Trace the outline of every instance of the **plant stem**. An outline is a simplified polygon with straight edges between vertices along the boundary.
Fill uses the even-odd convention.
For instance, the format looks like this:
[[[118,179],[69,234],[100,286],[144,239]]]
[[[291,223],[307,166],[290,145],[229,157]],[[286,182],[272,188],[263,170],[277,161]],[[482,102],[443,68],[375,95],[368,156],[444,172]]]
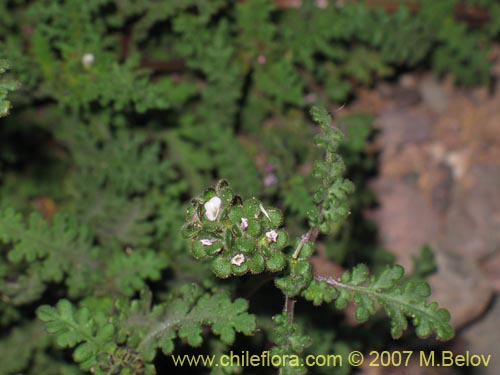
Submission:
[[[292,298],[288,296],[286,296],[285,299],[284,312],[286,312],[288,317],[288,321],[290,325],[293,322],[294,314],[295,299]]]
[[[302,235],[301,239],[293,253],[292,256],[293,259],[297,259],[304,244],[309,241],[314,243],[316,240],[319,233],[319,227],[316,226],[310,229],[306,234]],[[293,323],[295,300],[291,297],[287,295],[285,297],[285,302],[284,306],[283,311],[287,313],[288,317],[289,324]]]
[[[309,241],[311,242],[315,242],[319,233],[319,227],[312,227],[306,234],[301,237],[301,240],[297,246],[292,256],[293,259],[297,259],[304,244]]]

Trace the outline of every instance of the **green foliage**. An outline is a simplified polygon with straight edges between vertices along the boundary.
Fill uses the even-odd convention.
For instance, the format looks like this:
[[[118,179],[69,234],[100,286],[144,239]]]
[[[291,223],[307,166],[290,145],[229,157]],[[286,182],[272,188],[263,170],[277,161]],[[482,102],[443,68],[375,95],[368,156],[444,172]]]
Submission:
[[[276,279],[275,282],[276,286],[282,290],[287,296],[296,296],[303,290],[308,287],[313,279],[312,267],[308,260],[308,258],[314,250],[313,243],[306,240],[303,244],[299,254],[296,256],[289,259],[289,266],[286,274],[282,277]],[[297,241],[295,249],[299,248],[300,244],[303,240],[304,239]]]
[[[95,283],[96,274],[90,271],[92,263],[97,263],[97,249],[92,246],[90,234],[87,227],[79,227],[75,221],[58,215],[54,218],[53,225],[49,227],[48,223],[37,213],[31,213],[29,220],[29,224],[25,226],[22,215],[9,208],[0,214],[0,240],[11,245],[6,257],[14,270],[24,269],[26,271],[14,277],[16,282],[7,281],[8,277],[17,274],[6,268],[3,276],[6,278],[2,284],[2,290],[16,305],[36,300],[46,287],[46,283],[51,281],[60,282],[65,278],[70,295],[77,295]],[[81,272],[72,272],[73,270],[80,268]]]
[[[132,301],[120,300],[106,312],[102,311],[92,313],[88,307],[83,307],[75,311],[73,305],[67,300],[60,300],[55,308],[45,305],[38,308],[37,315],[46,325],[48,332],[55,335],[55,342],[61,347],[74,348],[73,358],[83,370],[91,370],[96,374],[121,373],[154,374],[154,368],[151,363],[156,354],[156,348],[161,348],[166,355],[174,351],[174,338],[179,337],[186,340],[190,346],[199,346],[202,342],[202,325],[210,326],[213,333],[219,336],[224,343],[230,344],[234,342],[236,332],[241,332],[248,335],[255,330],[255,317],[246,312],[248,306],[246,301],[239,299],[233,302],[226,293],[207,294],[194,285],[184,287],[177,295],[172,295],[166,302],[152,306],[151,293],[146,291],[141,299]]]
[[[349,210],[347,206],[347,196],[355,190],[352,182],[342,177],[345,171],[345,164],[337,151],[342,137],[339,131],[331,127],[331,116],[323,109],[314,107],[311,112],[313,119],[320,124],[323,134],[316,137],[316,144],[325,151],[325,157],[324,161],[316,161],[312,173],[317,180],[317,182],[314,187],[314,203],[321,208],[313,209],[309,214],[309,221],[310,225],[319,227],[323,233],[327,233],[330,228],[330,223],[335,223],[344,218],[349,214]]]
[[[376,312],[376,302],[380,305],[391,319],[391,333],[394,338],[399,338],[408,326],[407,317],[411,317],[418,336],[427,338],[435,331],[437,339],[448,340],[454,336],[454,330],[450,323],[450,315],[448,311],[439,307],[435,301],[429,304],[425,302],[431,293],[429,285],[424,281],[413,281],[401,282],[405,270],[400,265],[388,266],[379,276],[370,278],[368,269],[365,264],[360,264],[351,271],[345,272],[339,281],[330,278],[326,279],[322,277],[317,279],[328,281],[338,292],[335,303],[338,308],[342,309],[346,307],[348,301],[353,300],[357,306],[355,314],[357,321],[365,321]],[[330,295],[326,296],[330,300]]]
[[[24,224],[21,215],[9,209],[0,214],[0,241],[10,244],[6,258],[12,266],[10,270],[5,268],[3,276],[7,279],[0,284],[3,292],[15,304],[30,302],[40,297],[49,282],[60,282],[65,281],[69,295],[73,297],[81,296],[89,290],[97,290],[106,283],[105,289],[126,295],[130,295],[144,287],[144,279],[159,279],[161,270],[166,266],[166,261],[150,250],[124,251],[116,244],[106,251],[92,245],[93,237],[87,226],[79,226],[74,219],[56,214],[51,225],[37,213],[31,213],[28,226]],[[14,270],[19,272],[19,268],[26,271],[15,276]],[[14,276],[15,282],[9,281]]]
[[[82,374],[91,368],[97,374],[141,374],[170,371],[162,355],[197,350],[202,353],[224,353],[243,344],[259,350],[275,343],[274,352],[300,355],[352,348],[352,340],[336,335],[337,320],[328,331],[315,327],[312,315],[272,311],[275,300],[262,285],[271,279],[289,303],[341,304],[350,299],[359,304],[357,316],[365,320],[379,304],[393,320],[393,335],[399,336],[409,315],[422,337],[435,331],[440,339],[451,336],[446,312],[426,302],[429,291],[423,279],[434,269],[429,253],[422,253],[412,274],[403,279],[394,267],[372,280],[356,266],[346,281],[319,280],[310,263],[318,241],[325,250],[325,259],[349,268],[364,261],[375,273],[390,262],[369,235],[374,231],[359,223],[362,209],[373,201],[366,187],[366,176],[375,162],[365,151],[372,131],[370,116],[356,113],[340,117],[335,129],[326,110],[314,108],[312,117],[320,126],[312,125],[306,111],[314,102],[333,110],[353,98],[360,87],[369,87],[382,78],[394,78],[402,70],[429,67],[464,84],[486,83],[490,76],[489,52],[500,31],[500,6],[495,0],[476,0],[470,3],[491,16],[480,24],[456,15],[457,0],[422,0],[417,10],[399,0],[393,11],[359,2],[322,8],[318,2],[310,0],[295,8],[279,6],[276,1],[143,1],[121,0],[0,1],[0,332],[0,351],[6,354],[0,364],[0,374]],[[205,192],[190,203],[189,199],[221,179],[228,179]],[[261,301],[273,301],[266,309],[258,303],[248,306],[254,295]],[[65,350],[73,350],[73,363]],[[281,372],[299,371],[289,366]]]
[[[9,91],[15,90],[18,86],[17,82],[9,79],[2,77],[8,68],[9,68],[9,64],[4,60],[0,60],[0,117],[3,117],[7,115],[11,106],[11,104],[6,98]]]
[[[97,354],[101,352],[112,351],[115,347],[113,340],[115,332],[115,327],[111,324],[106,322],[105,318],[101,316],[96,316],[87,308],[83,308],[75,311],[71,303],[65,299],[59,301],[55,308],[47,306],[42,306],[38,309],[37,314],[40,319],[46,323],[47,331],[55,335],[55,342],[61,347],[76,347],[73,356],[75,361],[81,363],[81,368],[85,370],[89,370],[95,366]]]
[[[391,320],[391,333],[394,338],[400,338],[408,326],[407,317],[411,317],[418,336],[428,338],[434,331],[438,339],[446,340],[455,336],[448,311],[439,307],[436,302],[428,303],[427,298],[431,295],[429,285],[424,281],[403,280],[404,270],[401,266],[387,266],[378,277],[369,277],[369,270],[365,264],[360,264],[343,274],[340,280],[322,276],[314,276],[309,258],[314,251],[315,237],[323,227],[346,216],[347,195],[352,189],[352,183],[343,177],[345,166],[337,151],[342,134],[330,127],[331,119],[324,109],[314,107],[311,112],[314,120],[320,124],[323,133],[317,137],[317,144],[326,153],[325,162],[317,162],[313,174],[318,181],[315,185],[315,200],[318,206],[317,212],[310,215],[310,231],[296,241],[293,253],[286,260],[288,266],[283,276],[275,279],[276,286],[283,291],[287,301],[284,314],[275,317],[277,327],[273,335],[276,345],[273,352],[281,354],[301,353],[307,345],[307,337],[300,335],[292,321],[294,301],[290,298],[302,295],[316,305],[334,300],[337,308],[344,309],[351,300],[357,305],[355,316],[358,321],[364,322],[377,311],[377,305],[381,306]],[[244,201],[239,196],[235,196],[225,180],[221,180],[215,187],[207,189],[203,196],[193,199],[191,207],[187,212],[186,223],[183,228],[184,235],[191,240],[191,253],[198,260],[212,259],[212,271],[219,277],[241,276],[247,272],[260,273],[266,270],[273,272],[280,271],[285,265],[284,255],[280,251],[286,242],[280,243],[279,237],[282,231],[277,229],[283,222],[282,214],[276,209],[263,207],[262,203],[254,198]],[[304,369],[287,363],[281,370],[285,374],[303,373]],[[274,267],[270,260],[276,254],[284,258],[279,267]],[[424,250],[423,257],[429,258],[428,251]],[[254,258],[265,259],[257,263]]]
[[[298,365],[300,356],[304,351],[308,347],[311,345],[311,338],[303,334],[303,333],[299,325],[290,321],[288,313],[284,313],[272,317],[276,326],[275,330],[271,339],[275,345],[271,351],[271,355],[276,355],[287,359],[280,369],[280,374],[285,375],[303,374],[307,372],[304,367]]]
[[[34,321],[26,324],[20,325],[12,329],[8,337],[0,342],[0,351],[4,357],[0,364],[0,373],[5,374],[18,373],[24,369],[31,360],[39,365],[43,360],[47,361],[48,356],[44,355],[45,349],[51,345],[51,339],[46,333],[46,329],[42,321]],[[74,366],[67,364],[67,370],[73,368],[73,374],[79,374],[78,369]],[[68,371],[60,373],[68,374],[72,372]],[[21,346],[24,350],[18,350]],[[33,356],[33,352],[38,355]]]
[[[146,295],[142,300],[132,302],[131,308],[123,306],[125,312],[118,318],[123,321],[120,333],[120,342],[124,336],[129,336],[127,342],[141,352],[146,360],[153,360],[156,347],[160,347],[165,354],[171,354],[174,349],[173,339],[177,336],[184,339],[192,346],[199,346],[202,342],[202,325],[210,326],[213,333],[219,336],[222,342],[230,345],[235,341],[235,332],[241,332],[247,335],[251,334],[255,329],[255,317],[247,313],[248,303],[242,299],[238,299],[233,302],[226,293],[207,294],[193,284],[183,288],[175,298],[169,300],[165,303],[151,307],[151,297]]]
[[[437,267],[432,249],[428,245],[424,245],[421,249],[421,253],[417,256],[412,256],[413,264],[413,268],[410,277],[417,279],[424,279],[428,276],[436,271]]]

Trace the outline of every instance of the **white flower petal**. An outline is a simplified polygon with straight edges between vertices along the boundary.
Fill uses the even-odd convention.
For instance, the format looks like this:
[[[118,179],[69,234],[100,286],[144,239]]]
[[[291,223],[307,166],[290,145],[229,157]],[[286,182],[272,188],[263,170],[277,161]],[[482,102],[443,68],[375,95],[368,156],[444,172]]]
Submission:
[[[84,67],[85,68],[89,68],[94,64],[95,60],[95,56],[91,53],[85,53],[82,58],[82,64]]]
[[[241,230],[245,230],[248,226],[248,219],[244,217],[242,219],[241,217],[241,222],[240,226]]]
[[[231,264],[238,266],[240,266],[245,260],[245,256],[242,254],[236,254],[231,260]]]
[[[206,217],[211,221],[215,221],[219,215],[220,209],[222,202],[220,198],[215,196],[216,197],[213,197],[208,201],[204,204],[205,212]]]
[[[267,238],[270,242],[276,242],[276,241],[278,234],[276,230],[271,230],[265,234]]]
[[[203,246],[208,246],[212,245],[215,241],[214,240],[206,239],[201,239],[200,241]]]

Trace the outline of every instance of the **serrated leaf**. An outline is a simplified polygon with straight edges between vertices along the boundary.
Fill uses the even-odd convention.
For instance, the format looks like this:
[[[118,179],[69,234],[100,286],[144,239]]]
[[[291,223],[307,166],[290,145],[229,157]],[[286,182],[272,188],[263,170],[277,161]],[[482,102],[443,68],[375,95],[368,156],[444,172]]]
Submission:
[[[438,339],[447,340],[453,337],[454,330],[450,323],[450,315],[447,310],[440,308],[436,302],[428,303],[427,299],[431,293],[429,285],[423,281],[403,280],[404,272],[402,266],[387,266],[379,276],[373,276],[368,283],[368,268],[364,265],[359,265],[350,272],[345,272],[340,281],[330,278],[320,278],[336,289],[339,293],[336,299],[336,307],[344,309],[348,301],[353,300],[357,307],[355,313],[356,318],[361,321],[365,321],[376,312],[376,304],[380,305],[386,312],[391,321],[391,333],[394,338],[400,337],[408,326],[408,317],[412,318],[412,322],[416,329],[417,336],[427,337],[434,333]]]
[[[394,286],[395,282],[399,281],[403,277],[404,273],[404,267],[397,265],[393,266],[387,266],[379,276],[372,281],[371,285],[375,288],[381,290],[388,289]]]
[[[58,302],[54,308],[46,305],[40,306],[37,311],[38,318],[44,322],[48,332],[55,335],[55,340],[59,346],[72,348],[79,344],[74,353],[74,357],[75,361],[80,362],[81,369],[88,370],[98,362],[97,355],[101,352],[105,352],[111,350],[115,347],[114,339],[115,333],[115,327],[105,319],[93,316],[88,308],[84,307],[79,309],[75,309],[70,301],[63,299]]]
[[[325,302],[328,303],[334,300],[338,293],[336,289],[329,287],[325,281],[321,281],[313,280],[307,288],[302,291],[302,296],[306,299],[313,302],[314,305],[317,306]]]
[[[368,278],[369,272],[368,267],[364,264],[360,264],[355,267],[352,271],[350,280],[350,284],[355,285],[359,285],[365,282]]]
[[[202,326],[211,327],[212,332],[220,337],[224,343],[231,344],[234,340],[237,332],[249,335],[256,329],[255,317],[247,313],[248,305],[247,301],[240,299],[232,301],[226,293],[219,293],[211,294],[203,291],[194,284],[181,290],[178,296],[166,303],[157,305],[151,308],[149,300],[137,300],[133,301],[130,308],[123,311],[120,318],[121,324],[120,335],[127,340],[129,346],[136,348],[141,352],[146,360],[152,360],[156,353],[156,348],[161,348],[165,354],[170,354],[173,349],[173,340],[178,336],[187,339],[189,345],[198,346],[203,342]]]
[[[22,216],[9,209],[0,213],[0,238],[4,242],[10,243],[11,247],[8,253],[8,259],[14,263],[19,263],[24,260],[36,265],[39,277],[45,282],[52,281],[60,282],[67,275],[66,282],[69,288],[70,297],[76,295],[94,286],[99,276],[95,271],[99,264],[97,249],[93,244],[93,235],[87,226],[79,225],[74,217],[55,213],[51,226],[37,211],[29,216],[27,225],[23,221]]]

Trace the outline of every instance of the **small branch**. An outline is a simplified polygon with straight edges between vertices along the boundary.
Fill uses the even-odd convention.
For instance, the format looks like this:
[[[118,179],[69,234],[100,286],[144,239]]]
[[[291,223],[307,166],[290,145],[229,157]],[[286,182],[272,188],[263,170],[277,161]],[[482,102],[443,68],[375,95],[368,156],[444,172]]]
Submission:
[[[128,27],[122,33],[120,37],[120,41],[119,60],[120,62],[124,62],[128,56],[129,54],[130,45],[131,33],[131,29],[132,28]]]
[[[299,255],[302,248],[306,242],[315,242],[319,233],[319,227],[312,227],[306,234],[301,237],[301,240],[295,250],[292,256],[293,259],[297,259]]]
[[[297,259],[299,255],[302,248],[306,242],[315,242],[319,233],[319,227],[312,227],[306,234],[302,235],[301,239],[299,243],[293,253],[292,256],[293,259]],[[290,324],[293,322],[294,314],[294,310],[295,300],[287,295],[285,298],[285,303],[283,311],[288,314],[288,320]]]
[[[158,73],[170,74],[175,73],[181,73],[186,69],[186,64],[184,60],[180,58],[174,58],[170,60],[155,60],[143,57],[140,64],[144,68],[149,68],[153,70]]]
[[[299,243],[292,256],[293,259],[297,259],[303,246],[309,239],[309,232],[307,233],[301,237],[301,241]]]
[[[295,301],[294,299],[289,297],[287,295],[285,299],[284,312],[286,312],[288,316],[288,322],[291,324],[293,322],[294,316],[294,309]]]
[[[338,286],[350,289],[354,289],[355,288],[350,288],[350,286],[346,284],[344,284],[332,277],[328,276],[318,275],[314,275],[314,279],[318,281],[324,281],[328,284],[334,286]]]

